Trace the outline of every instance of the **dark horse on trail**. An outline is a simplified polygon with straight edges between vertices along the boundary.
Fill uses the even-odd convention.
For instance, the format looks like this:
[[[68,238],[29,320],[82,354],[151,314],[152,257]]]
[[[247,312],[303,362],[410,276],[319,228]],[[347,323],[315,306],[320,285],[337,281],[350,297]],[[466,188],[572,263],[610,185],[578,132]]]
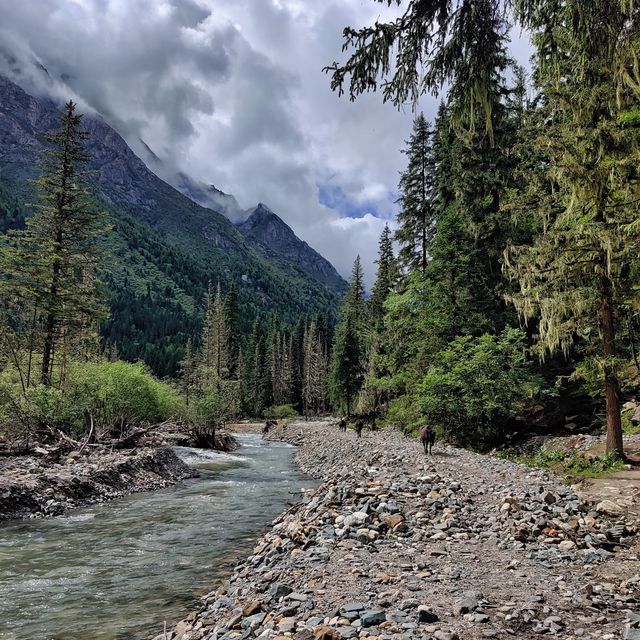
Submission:
[[[431,427],[425,424],[420,430],[420,439],[424,450],[426,454],[432,455],[432,448],[435,443],[435,433]]]

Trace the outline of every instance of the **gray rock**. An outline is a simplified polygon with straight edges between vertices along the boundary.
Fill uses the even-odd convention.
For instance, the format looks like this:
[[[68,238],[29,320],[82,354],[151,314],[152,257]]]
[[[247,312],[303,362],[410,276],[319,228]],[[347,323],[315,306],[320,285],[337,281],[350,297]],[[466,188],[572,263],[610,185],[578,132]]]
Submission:
[[[292,593],[292,588],[285,584],[279,583],[275,583],[270,589],[269,594],[275,599],[286,596]]]
[[[441,630],[437,630],[432,636],[437,640],[459,640],[458,634],[454,632],[446,632]]]
[[[430,608],[425,605],[420,605],[418,608],[418,622],[423,623],[429,623],[438,622],[439,618]]]
[[[340,613],[344,615],[345,613],[358,612],[362,611],[366,609],[367,605],[362,603],[352,602],[354,603],[348,603],[344,605],[340,608]]]
[[[244,618],[241,623],[241,627],[244,629],[254,629],[261,625],[265,618],[267,614],[264,612],[263,612]]]
[[[369,627],[374,626],[383,622],[386,620],[386,615],[384,611],[374,610],[370,610],[365,612],[360,615],[360,619],[363,627]]]
[[[476,610],[479,606],[479,602],[482,598],[482,594],[472,591],[466,591],[461,599],[456,602],[453,607],[454,612],[456,615],[460,615],[470,613]]]

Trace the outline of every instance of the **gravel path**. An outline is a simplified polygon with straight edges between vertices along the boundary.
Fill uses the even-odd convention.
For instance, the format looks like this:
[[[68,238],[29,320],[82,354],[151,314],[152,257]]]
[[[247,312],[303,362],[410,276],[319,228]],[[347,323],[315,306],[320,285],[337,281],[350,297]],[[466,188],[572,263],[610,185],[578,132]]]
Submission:
[[[166,634],[167,640],[215,640],[237,638],[321,640],[434,638],[438,640],[554,636],[560,638],[640,638],[640,568],[635,525],[613,516],[581,503],[573,491],[542,471],[440,445],[427,458],[417,442],[394,432],[365,433],[361,440],[326,423],[309,423],[276,430],[269,435],[298,445],[297,461],[305,472],[323,480],[319,487],[275,521],[271,530],[260,540],[252,555],[237,567],[229,581],[203,599],[203,607]]]

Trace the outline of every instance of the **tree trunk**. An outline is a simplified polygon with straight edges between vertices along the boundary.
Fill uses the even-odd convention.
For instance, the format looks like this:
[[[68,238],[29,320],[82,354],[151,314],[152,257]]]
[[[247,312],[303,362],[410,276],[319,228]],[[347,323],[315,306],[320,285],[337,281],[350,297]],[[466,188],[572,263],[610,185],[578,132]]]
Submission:
[[[619,394],[619,381],[612,365],[607,364],[605,368],[606,424],[607,422],[606,454],[614,453],[623,456],[623,446],[620,399]],[[602,296],[601,311],[601,325],[603,354],[606,358],[615,356],[615,323],[613,305],[612,284],[605,272],[601,277],[601,292]]]

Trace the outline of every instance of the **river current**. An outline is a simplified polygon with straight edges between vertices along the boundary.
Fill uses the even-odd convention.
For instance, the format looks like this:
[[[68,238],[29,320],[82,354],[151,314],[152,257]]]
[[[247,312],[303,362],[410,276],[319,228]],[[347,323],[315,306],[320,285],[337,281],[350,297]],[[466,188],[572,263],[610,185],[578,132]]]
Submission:
[[[0,523],[0,640],[133,640],[160,633],[166,620],[169,628],[197,605],[197,599],[216,585],[242,557],[250,552],[257,537],[288,504],[297,500],[300,488],[313,486],[313,482],[303,477],[293,462],[294,449],[282,443],[264,443],[258,434],[238,434],[241,448],[231,454],[181,448],[176,451],[187,463],[198,468],[201,476],[160,491],[133,495],[50,519]]]

